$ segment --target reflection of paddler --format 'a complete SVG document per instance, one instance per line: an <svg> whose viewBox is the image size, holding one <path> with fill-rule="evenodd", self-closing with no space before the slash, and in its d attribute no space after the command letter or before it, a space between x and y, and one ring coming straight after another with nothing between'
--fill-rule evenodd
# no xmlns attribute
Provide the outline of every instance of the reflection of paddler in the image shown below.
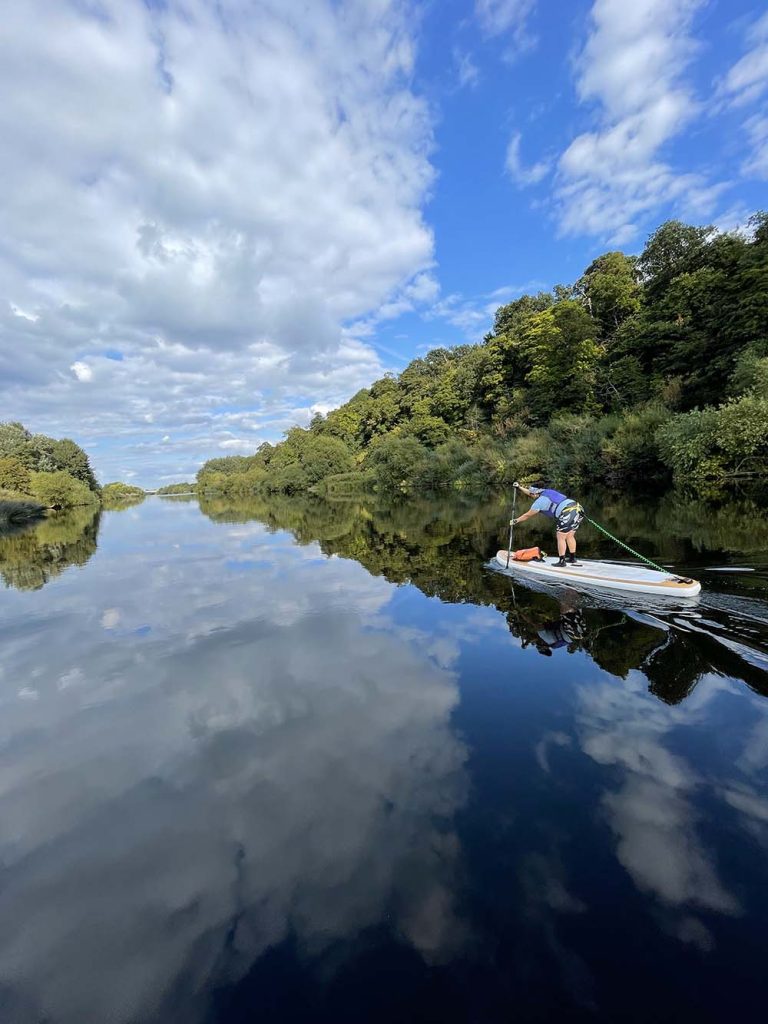
<svg viewBox="0 0 768 1024"><path fill-rule="evenodd" d="M564 647L574 649L582 646L587 631L585 618L580 608L570 602L567 595L559 601L560 615L554 618L548 615L544 622L522 612L515 601L515 608L523 649L533 644L540 653L549 656L556 650Z"/></svg>
<svg viewBox="0 0 768 1024"><path fill-rule="evenodd" d="M580 645L585 635L585 623L583 615L579 609L574 609L565 613L558 619L538 630L538 635L551 651L574 644Z"/></svg>

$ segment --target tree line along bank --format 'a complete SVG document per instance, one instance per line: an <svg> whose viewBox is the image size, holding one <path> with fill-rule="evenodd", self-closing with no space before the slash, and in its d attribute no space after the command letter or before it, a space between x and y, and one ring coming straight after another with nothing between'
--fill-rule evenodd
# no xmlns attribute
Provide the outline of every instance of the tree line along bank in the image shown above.
<svg viewBox="0 0 768 1024"><path fill-rule="evenodd" d="M514 480L543 476L571 489L593 484L663 486L674 480L701 482L765 475L768 460L768 213L752 216L746 231L723 232L669 220L652 234L639 257L612 250L596 258L574 284L522 297L497 309L493 327L482 343L436 349L413 361L397 376L387 375L326 416L315 416L308 428L292 427L279 444L262 444L253 455L209 460L198 473L198 489L225 494L245 494L259 490L291 494L311 490L324 494L356 493L372 489L394 495L456 490L479 493L508 485Z"/></svg>
<svg viewBox="0 0 768 1024"><path fill-rule="evenodd" d="M144 499L147 493L143 488L121 482L113 482L100 487L91 466L87 453L71 439L55 439L43 434L33 434L19 422L0 422L0 505L8 516L30 514L41 509L63 509L92 506L108 508L134 504ZM187 493L196 489L196 484L180 483L162 487L155 493L162 494Z"/></svg>

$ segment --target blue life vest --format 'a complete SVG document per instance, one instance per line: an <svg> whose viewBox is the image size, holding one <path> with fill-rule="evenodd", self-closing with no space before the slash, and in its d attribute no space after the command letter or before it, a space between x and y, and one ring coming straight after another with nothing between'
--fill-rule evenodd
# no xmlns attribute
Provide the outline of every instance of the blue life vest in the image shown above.
<svg viewBox="0 0 768 1024"><path fill-rule="evenodd" d="M556 518L556 509L563 502L571 500L565 495L552 489L543 489L537 498L544 497L550 502L549 509L542 510L544 514L552 518Z"/></svg>

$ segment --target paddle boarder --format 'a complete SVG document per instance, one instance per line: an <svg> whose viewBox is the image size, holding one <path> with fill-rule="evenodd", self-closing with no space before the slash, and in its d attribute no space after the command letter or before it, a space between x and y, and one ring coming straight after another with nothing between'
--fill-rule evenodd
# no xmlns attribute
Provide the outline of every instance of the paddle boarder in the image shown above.
<svg viewBox="0 0 768 1024"><path fill-rule="evenodd" d="M576 542L575 533L584 518L584 510L576 500L546 486L545 482L539 480L536 485L527 487L515 482L513 486L535 500L530 510L513 520L511 525L516 525L540 513L555 520L558 551L559 559L551 564L557 567L580 564L576 561Z"/></svg>

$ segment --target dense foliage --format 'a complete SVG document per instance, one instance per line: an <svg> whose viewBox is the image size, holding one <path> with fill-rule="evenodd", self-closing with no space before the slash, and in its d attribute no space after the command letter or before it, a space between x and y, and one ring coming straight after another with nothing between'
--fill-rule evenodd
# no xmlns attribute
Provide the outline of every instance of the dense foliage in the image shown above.
<svg viewBox="0 0 768 1024"><path fill-rule="evenodd" d="M157 492L160 495L170 495L195 493L197 488L197 483L181 482L160 487Z"/></svg>
<svg viewBox="0 0 768 1024"><path fill-rule="evenodd" d="M279 445L262 445L252 456L211 460L197 475L201 490L237 495L262 490L291 493L313 489L326 493L351 492L371 486L388 493L417 493L449 489L476 491L535 475L546 475L563 486L716 478L765 474L768 454L768 214L752 217L749 233L722 233L670 220L653 233L639 258L614 251L596 258L573 285L526 296L497 309L493 329L481 344L434 350L411 363L398 377L386 376L325 417L317 416L307 429L292 428Z"/></svg>
<svg viewBox="0 0 768 1024"><path fill-rule="evenodd" d="M30 494L48 508L65 509L99 504L99 496L81 481L63 470L59 470L52 472L31 472Z"/></svg>
<svg viewBox="0 0 768 1024"><path fill-rule="evenodd" d="M65 508L98 504L100 497L100 489L90 465L87 454L71 439L56 439L40 434L33 435L19 422L0 423L0 497L9 500L23 500L31 497L47 507Z"/></svg>
<svg viewBox="0 0 768 1024"><path fill-rule="evenodd" d="M0 423L0 459L10 458L30 471L43 472L63 471L84 483L90 490L98 492L99 488L86 454L75 442L67 438L57 440L42 434L32 434L21 424L17 422Z"/></svg>
<svg viewBox="0 0 768 1024"><path fill-rule="evenodd" d="M105 484L101 491L102 504L105 509L112 510L129 507L145 500L146 494L143 488L122 482L117 481Z"/></svg>

